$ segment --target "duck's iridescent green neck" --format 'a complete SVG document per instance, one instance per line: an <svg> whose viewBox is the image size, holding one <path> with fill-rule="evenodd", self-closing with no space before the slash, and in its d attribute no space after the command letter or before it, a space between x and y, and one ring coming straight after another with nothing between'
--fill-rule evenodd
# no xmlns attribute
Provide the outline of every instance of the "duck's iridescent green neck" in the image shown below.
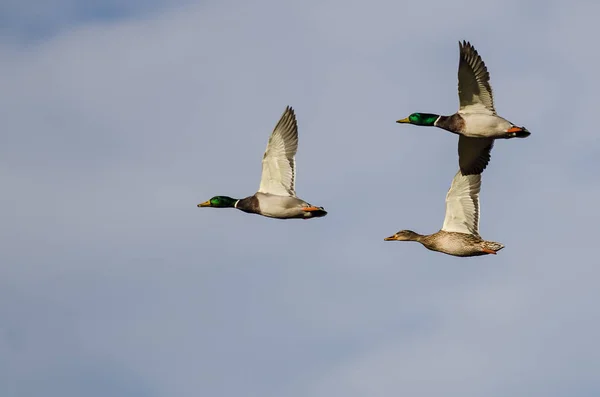
<svg viewBox="0 0 600 397"><path fill-rule="evenodd" d="M436 114L424 113L414 113L406 118L398 121L398 123L408 123L416 125L425 126L434 126L436 121L440 116Z"/></svg>

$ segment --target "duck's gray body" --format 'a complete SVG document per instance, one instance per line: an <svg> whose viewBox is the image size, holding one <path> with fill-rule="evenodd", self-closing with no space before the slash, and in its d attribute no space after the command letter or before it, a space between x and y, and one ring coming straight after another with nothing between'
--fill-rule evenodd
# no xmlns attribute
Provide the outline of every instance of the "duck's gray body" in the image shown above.
<svg viewBox="0 0 600 397"><path fill-rule="evenodd" d="M304 211L303 208L313 207L312 205L296 197L273 195L275 194L257 192L255 195L242 199L236 203L235 208L248 213L253 213L269 217L283 219L292 219L294 218L303 219L326 216L327 212L321 207L316 211Z"/></svg>

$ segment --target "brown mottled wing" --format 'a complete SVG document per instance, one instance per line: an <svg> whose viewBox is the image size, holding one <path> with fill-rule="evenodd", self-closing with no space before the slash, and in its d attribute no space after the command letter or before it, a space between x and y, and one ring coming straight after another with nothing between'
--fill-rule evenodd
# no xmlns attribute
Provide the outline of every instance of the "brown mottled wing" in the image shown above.
<svg viewBox="0 0 600 397"><path fill-rule="evenodd" d="M446 197L446 212L444 222L442 228L443 231L464 233L479 236L478 230L479 226L480 207L479 202L479 194L481 186L481 174L464 176L459 169L453 180Z"/></svg>
<svg viewBox="0 0 600 397"><path fill-rule="evenodd" d="M262 161L262 174L260 186L258 191L262 193L268 193L281 196L296 196L295 189L295 178L296 174L295 159L295 155L297 151L298 143L297 121L293 109L288 106L284 112L269 139Z"/></svg>
<svg viewBox="0 0 600 397"><path fill-rule="evenodd" d="M496 113L494 106L492 89L489 81L490 77L485 64L475 49L469 42L463 41L461 44L459 41L460 57L458 72L458 87L460 106L459 113L486 113L495 115Z"/></svg>
<svg viewBox="0 0 600 397"><path fill-rule="evenodd" d="M461 172L465 175L479 174L483 172L489 163L491 156L491 151L494 144L494 140L489 138L476 138L459 135L458 147L459 163Z"/></svg>

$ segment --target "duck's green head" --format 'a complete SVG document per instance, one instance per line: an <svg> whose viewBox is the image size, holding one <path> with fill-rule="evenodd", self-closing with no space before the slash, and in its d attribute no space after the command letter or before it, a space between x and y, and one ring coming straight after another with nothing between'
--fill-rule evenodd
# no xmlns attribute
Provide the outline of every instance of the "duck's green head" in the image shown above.
<svg viewBox="0 0 600 397"><path fill-rule="evenodd" d="M199 207L205 207L226 208L233 208L238 200L227 196L216 196L206 201L197 205Z"/></svg>
<svg viewBox="0 0 600 397"><path fill-rule="evenodd" d="M439 117L439 115L427 113L413 113L405 118L397 121L397 123L407 123L422 126L434 126L436 121Z"/></svg>

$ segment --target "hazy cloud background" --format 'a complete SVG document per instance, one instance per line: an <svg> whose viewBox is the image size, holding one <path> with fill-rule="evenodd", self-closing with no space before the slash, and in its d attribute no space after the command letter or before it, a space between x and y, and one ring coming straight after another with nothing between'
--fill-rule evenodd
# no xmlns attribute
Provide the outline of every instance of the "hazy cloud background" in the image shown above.
<svg viewBox="0 0 600 397"><path fill-rule="evenodd" d="M479 1L363 2L334 0L285 3L273 1L89 2L2 1L0 24L0 112L0 396L57 396L315 396L594 396L600 394L600 368L597 247L600 195L597 126L598 99L597 2ZM528 139L497 142L483 180L481 230L484 237L507 245L497 256L462 259L429 252L415 243L383 243L383 238L404 227L428 234L442 227L445 195L457 167L456 137L439 130L396 125L394 121L416 110L450 114L457 109L458 40L471 40L489 67L498 113L533 131ZM299 196L330 211L326 218L308 221L279 221L228 210L200 210L195 205L219 193L243 198L258 189L261 157L271 130L287 104L296 108L300 131L297 189Z"/></svg>

